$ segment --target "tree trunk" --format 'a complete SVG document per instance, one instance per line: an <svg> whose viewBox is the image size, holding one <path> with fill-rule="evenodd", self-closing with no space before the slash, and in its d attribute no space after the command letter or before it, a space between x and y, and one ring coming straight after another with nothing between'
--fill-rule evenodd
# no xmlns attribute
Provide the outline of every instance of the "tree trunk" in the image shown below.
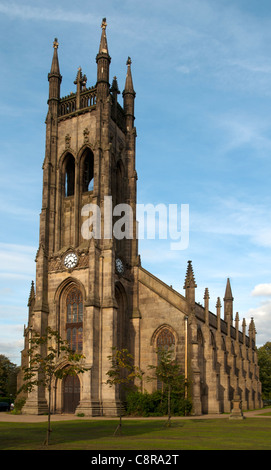
<svg viewBox="0 0 271 470"><path fill-rule="evenodd" d="M168 421L167 425L170 426L171 424L171 387L169 384L168 389Z"/></svg>
<svg viewBox="0 0 271 470"><path fill-rule="evenodd" d="M48 389L49 395L48 409L48 414L47 431L46 439L44 443L47 447L49 444L50 434L52 430L51 429L51 379L50 377L50 381Z"/></svg>

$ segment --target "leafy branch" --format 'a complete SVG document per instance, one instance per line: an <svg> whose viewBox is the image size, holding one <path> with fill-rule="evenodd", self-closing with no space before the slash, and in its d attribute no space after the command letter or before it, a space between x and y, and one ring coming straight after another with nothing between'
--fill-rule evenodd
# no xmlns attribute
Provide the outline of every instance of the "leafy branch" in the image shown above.
<svg viewBox="0 0 271 470"><path fill-rule="evenodd" d="M123 349L119 350L116 348L112 348L112 355L108 356L109 361L111 362L111 367L107 373L108 377L109 377L106 382L110 387L118 385L121 388L127 389L133 384L136 378L142 379L142 373L139 368L134 365L134 359L127 349ZM118 426L115 431L114 436L119 430L121 433L122 423L122 419L121 405L119 408L119 416L120 420Z"/></svg>
<svg viewBox="0 0 271 470"><path fill-rule="evenodd" d="M50 423L51 411L51 404L52 384L54 380L61 379L67 376L75 376L88 370L82 366L82 362L84 356L72 350L67 341L62 339L58 332L48 327L45 334L41 335L32 329L29 341L28 357L29 356L28 366L23 368L23 384L19 391L24 391L30 394L35 387L43 386L48 392L48 418L47 435L44 444L48 446L50 433L52 432ZM59 358L61 358L61 363L66 362L67 364L64 368L59 366Z"/></svg>

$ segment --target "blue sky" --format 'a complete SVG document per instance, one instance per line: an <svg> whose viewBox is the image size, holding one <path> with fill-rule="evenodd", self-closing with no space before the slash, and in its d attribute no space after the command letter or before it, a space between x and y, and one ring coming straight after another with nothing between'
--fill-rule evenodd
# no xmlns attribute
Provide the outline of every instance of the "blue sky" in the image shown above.
<svg viewBox="0 0 271 470"><path fill-rule="evenodd" d="M215 312L216 298L224 296L227 277L230 277L234 299L234 311L247 320L247 328L252 315L256 324L258 346L271 340L271 199L270 185L271 165L271 6L269 1L244 0L143 0L60 1L0 0L1 71L0 112L0 210L1 216L0 251L0 352L19 365L23 339L23 325L27 323L27 303L31 281L35 279L35 257L38 246L39 215L41 206L42 172L45 144L45 119L47 111L48 85L47 77L52 59L54 38L58 37L60 67L62 76L61 95L65 96L75 89L74 81L79 65L88 78L88 87L96 82L96 57L101 33L100 24L103 17L107 18L107 37L112 60L110 71L111 81L116 74L120 90L124 88L127 56L131 56L133 78L136 95L138 203L190 204L190 241L187 250L171 251L169 240L141 240L140 247L142 266L182 293L188 259L192 261L197 285L196 300L202 304L205 286L209 288L211 310Z"/></svg>

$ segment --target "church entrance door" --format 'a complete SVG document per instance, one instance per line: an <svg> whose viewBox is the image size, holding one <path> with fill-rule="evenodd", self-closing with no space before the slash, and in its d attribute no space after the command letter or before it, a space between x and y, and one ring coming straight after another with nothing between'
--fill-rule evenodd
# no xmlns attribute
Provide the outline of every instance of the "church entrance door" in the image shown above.
<svg viewBox="0 0 271 470"><path fill-rule="evenodd" d="M68 376L64 378L63 389L63 413L75 413L75 411L80 401L80 382L77 376Z"/></svg>

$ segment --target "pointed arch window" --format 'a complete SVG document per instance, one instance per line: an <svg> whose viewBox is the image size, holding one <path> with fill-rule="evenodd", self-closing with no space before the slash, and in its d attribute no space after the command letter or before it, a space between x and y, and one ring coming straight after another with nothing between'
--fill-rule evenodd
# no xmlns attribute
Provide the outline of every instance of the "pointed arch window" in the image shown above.
<svg viewBox="0 0 271 470"><path fill-rule="evenodd" d="M65 167L65 182L64 180L65 187L65 197L72 196L74 195L75 181L75 162L74 158L70 153L67 157Z"/></svg>
<svg viewBox="0 0 271 470"><path fill-rule="evenodd" d="M159 365L160 358L159 355L159 351L164 350L162 351L167 351L171 350L174 355L175 349L175 338L173 334L170 330L169 328L163 328L161 332L159 334L157 338L156 345L157 345L158 355L157 360ZM157 383L157 390L161 390L163 388L163 384L158 378Z"/></svg>
<svg viewBox="0 0 271 470"><path fill-rule="evenodd" d="M67 294L66 303L66 335L68 343L71 349L78 352L81 352L83 348L83 300L81 291L77 287L73 287Z"/></svg>
<svg viewBox="0 0 271 470"><path fill-rule="evenodd" d="M116 167L116 205L120 204L125 202L124 197L124 187L123 183L124 179L124 170L123 166L122 161L119 160Z"/></svg>
<svg viewBox="0 0 271 470"><path fill-rule="evenodd" d="M94 183L94 158L93 154L90 149L88 149L84 152L83 161L83 175L82 188L83 192L93 191Z"/></svg>
<svg viewBox="0 0 271 470"><path fill-rule="evenodd" d="M163 329L159 334L157 338L157 347L158 349L162 348L168 350L174 348L175 348L175 339L173 333L167 328L163 328Z"/></svg>

